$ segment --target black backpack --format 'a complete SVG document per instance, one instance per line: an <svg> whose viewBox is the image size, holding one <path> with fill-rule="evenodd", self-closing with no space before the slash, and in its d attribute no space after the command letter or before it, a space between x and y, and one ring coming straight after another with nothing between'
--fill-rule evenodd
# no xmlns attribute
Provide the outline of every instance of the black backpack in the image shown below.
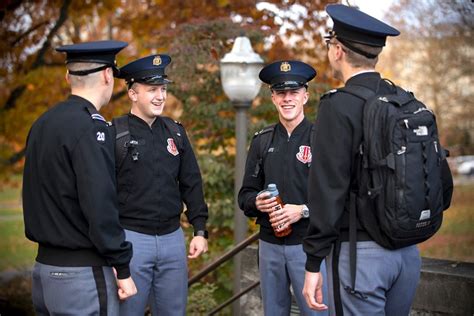
<svg viewBox="0 0 474 316"><path fill-rule="evenodd" d="M363 138L353 170L355 179L351 185L349 233L352 282L352 290L355 291L356 233L357 220L373 240L383 247L389 249L397 249L422 242L434 235L441 225L443 216L442 160L446 159L446 151L440 146L435 115L411 93L400 88L388 81L392 85L393 93L382 95L363 86L348 86L338 90L357 96L365 101L363 112Z"/></svg>
<svg viewBox="0 0 474 316"><path fill-rule="evenodd" d="M258 144L257 142L258 149L257 152L257 160L254 171L251 177L258 177L259 173L262 168L264 160L271 144L276 124L268 126L258 132L254 133L254 138L257 137ZM314 132L314 123L311 128L310 135L310 147L311 145L311 140L313 136ZM310 167L310 162L307 166Z"/></svg>
<svg viewBox="0 0 474 316"><path fill-rule="evenodd" d="M116 170L120 170L125 159L128 153L131 152L132 160L137 161L139 154L136 147L139 143L135 140L131 139L129 128L129 115L123 115L112 120L112 125L115 126L116 134L115 156L116 160ZM183 141L180 129L179 127L180 123L168 117L160 116L160 117L164 122L167 128L171 133L178 150L180 153L183 151L184 147Z"/></svg>

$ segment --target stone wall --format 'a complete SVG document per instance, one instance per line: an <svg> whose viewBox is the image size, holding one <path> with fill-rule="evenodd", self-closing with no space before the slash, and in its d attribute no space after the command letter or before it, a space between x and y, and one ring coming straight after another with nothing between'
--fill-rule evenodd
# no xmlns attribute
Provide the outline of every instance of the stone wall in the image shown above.
<svg viewBox="0 0 474 316"><path fill-rule="evenodd" d="M412 308L411 316L426 316L459 315L474 316L474 263L458 262L425 258L423 257L421 277L414 302ZM249 247L243 251L242 260L243 275L241 286L243 289L258 280L257 256L258 250L256 244ZM260 287L257 287L249 293L241 298L241 314L251 316L263 315L263 311L261 302ZM297 314L297 306L292 306L292 314Z"/></svg>

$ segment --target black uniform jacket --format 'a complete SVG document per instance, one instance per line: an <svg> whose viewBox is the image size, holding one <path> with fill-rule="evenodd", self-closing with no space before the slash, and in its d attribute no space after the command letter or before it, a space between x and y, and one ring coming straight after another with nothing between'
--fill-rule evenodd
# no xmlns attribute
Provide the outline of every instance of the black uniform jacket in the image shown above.
<svg viewBox="0 0 474 316"><path fill-rule="evenodd" d="M78 96L71 95L67 100L58 104L46 112L33 124L27 140L23 184L23 201L25 232L28 239L39 243L37 261L44 264L60 266L92 266L111 265L116 267L120 279L130 276L128 265L132 255L131 243L125 241L125 235L119 223L119 218L116 191L114 153L114 141L108 125L90 102Z"/></svg>
<svg viewBox="0 0 474 316"><path fill-rule="evenodd" d="M275 126L273 139L268 151L264 156L263 165L257 177L253 176L258 157L257 153L260 134L256 135L252 141L247 158L244 178L238 197L239 205L247 217L257 217L256 223L260 225L260 239L273 244L286 244L290 245L301 244L306 233L309 220L303 218L292 224L292 233L285 237L276 237L270 223L268 214L258 210L255 205L256 197L260 191L266 188L269 183L275 183L284 204L307 204L307 182L311 160L311 155L308 151L310 144L310 139L312 124L305 118L293 131L290 137L281 123Z"/></svg>
<svg viewBox="0 0 474 316"><path fill-rule="evenodd" d="M204 199L200 170L190 143L183 127L179 125L181 137L183 138L183 149L178 148L173 139L172 135L161 118L157 117L151 127L139 117L129 113L129 124L131 139L137 141L138 160L134 161L132 157L132 152L128 153L121 167L117 172L120 215L120 220L124 228L151 235L162 235L171 233L180 227L180 216L183 210L183 201L187 208L186 215L195 230L205 230L208 213L208 209Z"/></svg>
<svg viewBox="0 0 474 316"><path fill-rule="evenodd" d="M308 193L309 207L316 216L310 216L310 224L308 230L308 234L303 243L307 257L306 270L313 272L319 271L321 261L329 254L332 244L339 236L341 230L347 230L349 225L349 187L351 182L352 166L362 140L362 130L363 100L344 92L336 92L327 94L321 99L312 146L318 149L314 154L308 182ZM346 82L346 86L353 85L362 85L375 91L380 80L380 74L375 72L369 72L356 75ZM443 175L447 184L442 186L446 188L445 195L450 196L452 192L452 180L448 165L445 161ZM384 81L380 85L379 93L388 93L392 91L390 85ZM450 202L450 197L444 200ZM360 224L357 229L361 229Z"/></svg>

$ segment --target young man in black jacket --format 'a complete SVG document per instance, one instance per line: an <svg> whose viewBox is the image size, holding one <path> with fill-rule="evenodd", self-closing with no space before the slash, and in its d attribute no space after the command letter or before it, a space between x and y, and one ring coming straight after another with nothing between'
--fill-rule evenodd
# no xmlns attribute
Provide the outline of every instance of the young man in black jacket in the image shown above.
<svg viewBox="0 0 474 316"><path fill-rule="evenodd" d="M356 180L354 171L357 167L354 163L359 154L363 133L363 119L364 100L345 91L333 90L322 97L316 123L316 132L311 145L317 148L310 171L308 192L310 209L314 210L310 217L310 223L307 236L304 241L304 249L307 255L304 295L309 306L316 310L324 310L328 307L322 303L321 282L323 278L320 273L321 263L326 257L329 277L329 306L331 315L408 315L415 293L420 273L421 261L416 245L409 246L394 250L387 249L376 243L357 217L357 254L354 289L352 285L349 243L348 239L351 184ZM400 33L390 26L356 9L342 5L328 5L326 10L334 22L333 31L327 36L328 58L334 73L334 77L344 82L346 87L354 87L367 88L379 94L391 94L394 88L391 84L381 79L380 74L375 71L375 66L387 36L396 36ZM445 159L442 168L445 208L449 206L452 190L452 178Z"/></svg>
<svg viewBox="0 0 474 316"><path fill-rule="evenodd" d="M122 151L126 145L126 153L118 155L120 160L117 171L118 193L121 225L125 228L126 239L133 243L134 255L131 262L131 273L137 285L138 293L134 298L121 304L120 314L126 316L135 315L143 316L149 297L154 314L173 315L185 315L187 298L188 276L185 238L180 225L180 218L183 211L183 201L187 209L185 213L189 221L194 226L194 236L189 245L188 258L194 259L208 250L206 225L208 209L204 199L201 175L194 153L183 126L167 117L161 116L167 97L167 85L171 82L165 73L165 68L172 61L169 55L160 54L141 58L126 65L120 69L120 76L128 83L128 96L132 104L130 113L114 120L115 129L119 127L116 120L124 120L130 139L124 144L116 147L116 151ZM117 131L118 137L123 131Z"/></svg>
<svg viewBox="0 0 474 316"><path fill-rule="evenodd" d="M309 144L312 133L312 125L304 116L304 105L308 102L309 94L307 90L308 82L316 76L316 71L306 63L291 60L272 63L262 69L259 76L262 81L270 86L273 101L279 116L279 123L255 134L249 150L243 183L238 196L239 205L247 217L256 217L260 226L259 255L259 266L264 313L268 315L289 315L291 304L291 285L302 315L325 314L312 311L306 306L302 293L306 255L303 251L302 242L307 230L310 210L307 206L307 182L309 170L312 160L312 149ZM277 210L275 198L262 191L271 183L276 184L284 204L283 208ZM279 235L291 225L292 233L282 237L276 237Z"/></svg>
<svg viewBox="0 0 474 316"><path fill-rule="evenodd" d="M132 256L132 244L125 241L124 232L119 223L114 164L114 139L109 126L98 111L110 101L114 85L115 55L128 44L115 41L101 41L62 46L56 50L67 53L67 80L71 87L71 95L46 112L33 124L27 139L23 184L23 202L25 229L27 238L39 244L37 257L33 272L33 284L32 291L34 307L38 315L118 315L119 298L123 300L135 294L136 288L130 276L129 263Z"/></svg>

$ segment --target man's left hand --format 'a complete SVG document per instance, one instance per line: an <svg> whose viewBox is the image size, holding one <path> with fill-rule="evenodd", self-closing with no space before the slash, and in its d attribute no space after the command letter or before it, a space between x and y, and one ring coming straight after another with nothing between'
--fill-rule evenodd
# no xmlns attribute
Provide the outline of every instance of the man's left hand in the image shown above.
<svg viewBox="0 0 474 316"><path fill-rule="evenodd" d="M281 227L282 230L288 225L296 222L301 219L301 215L302 205L285 204L283 208L274 212L270 214L270 222L273 228Z"/></svg>
<svg viewBox="0 0 474 316"><path fill-rule="evenodd" d="M197 258L199 256L203 253L207 252L208 250L208 240L201 236L194 236L190 243L188 258L191 259Z"/></svg>

